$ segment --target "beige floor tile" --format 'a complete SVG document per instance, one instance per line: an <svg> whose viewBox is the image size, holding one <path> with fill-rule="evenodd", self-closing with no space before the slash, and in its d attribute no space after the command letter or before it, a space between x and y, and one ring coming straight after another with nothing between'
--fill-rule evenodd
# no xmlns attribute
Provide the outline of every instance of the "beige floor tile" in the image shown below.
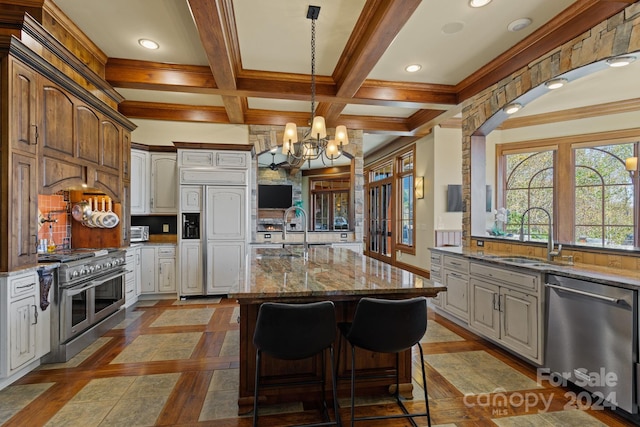
<svg viewBox="0 0 640 427"><path fill-rule="evenodd" d="M190 358L193 352L193 348L179 348L173 349L163 348L153 353L150 360L153 361L176 360L181 360Z"/></svg>
<svg viewBox="0 0 640 427"><path fill-rule="evenodd" d="M199 422L229 418L236 418L238 410L237 401L237 391L225 390L221 390L219 391L212 391L207 393L199 418Z"/></svg>
<svg viewBox="0 0 640 427"><path fill-rule="evenodd" d="M225 390L226 391L228 390L237 391L239 387L239 369L226 369L224 370L216 370L213 374L208 391L208 392Z"/></svg>
<svg viewBox="0 0 640 427"><path fill-rule="evenodd" d="M0 391L0 424L2 424L9 419L48 389L54 383L43 383L37 384L16 385L10 386Z"/></svg>
<svg viewBox="0 0 640 427"><path fill-rule="evenodd" d="M72 398L71 402L75 403L86 402L93 402L97 401L119 399L127 390L135 380L135 377L117 377L113 378L101 378L92 380L84 387Z"/></svg>
<svg viewBox="0 0 640 427"><path fill-rule="evenodd" d="M214 308L193 308L195 309L174 310L164 311L151 325L151 327L177 326L196 325L206 325L210 320L215 310Z"/></svg>
<svg viewBox="0 0 640 427"><path fill-rule="evenodd" d="M153 426L163 408L167 398L165 397L151 396L153 397L142 397L134 399L123 399L119 401L109 413L100 426L120 426L124 427L143 426Z"/></svg>
<svg viewBox="0 0 640 427"><path fill-rule="evenodd" d="M538 414L517 416L494 419L492 421L500 427L555 427L559 426L566 427L606 427L606 425L584 411L578 410L566 410L568 411L551 412Z"/></svg>
<svg viewBox="0 0 640 427"><path fill-rule="evenodd" d="M92 343L67 362L47 364L41 365L39 369L49 369L70 368L78 366L109 342L113 338L107 337L99 337L96 341Z"/></svg>
<svg viewBox="0 0 640 427"><path fill-rule="evenodd" d="M220 352L220 356L239 356L239 331L227 331Z"/></svg>
<svg viewBox="0 0 640 427"><path fill-rule="evenodd" d="M472 352L461 352L453 354L446 354L426 355L424 360L441 374L463 394L481 394L502 391L509 391L535 389L540 387L537 383L484 351L474 351Z"/></svg>
<svg viewBox="0 0 640 427"><path fill-rule="evenodd" d="M447 328L434 321L429 321L425 335L419 342L426 343L450 342L457 341L464 341L464 339L458 335L452 332Z"/></svg>
<svg viewBox="0 0 640 427"><path fill-rule="evenodd" d="M175 360L189 358L203 334L199 332L193 332L191 333L159 334L142 335L138 337L125 348L111 363L131 363L161 360Z"/></svg>
<svg viewBox="0 0 640 427"><path fill-rule="evenodd" d="M135 379L122 398L125 399L136 399L140 397L145 397L158 396L168 398L180 377L181 373L173 373L169 374L160 374L148 375L137 377Z"/></svg>
<svg viewBox="0 0 640 427"><path fill-rule="evenodd" d="M104 400L102 401L83 402L73 403L68 403L45 424L45 427L90 427L97 426L101 423L117 402L117 400Z"/></svg>

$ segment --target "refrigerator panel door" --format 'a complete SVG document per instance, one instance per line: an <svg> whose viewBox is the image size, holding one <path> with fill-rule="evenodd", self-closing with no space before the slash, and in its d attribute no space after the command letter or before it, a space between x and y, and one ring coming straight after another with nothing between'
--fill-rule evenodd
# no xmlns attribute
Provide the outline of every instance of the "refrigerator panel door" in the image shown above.
<svg viewBox="0 0 640 427"><path fill-rule="evenodd" d="M246 232L246 189L241 187L219 186L207 186L206 209L206 228L207 240L245 240Z"/></svg>

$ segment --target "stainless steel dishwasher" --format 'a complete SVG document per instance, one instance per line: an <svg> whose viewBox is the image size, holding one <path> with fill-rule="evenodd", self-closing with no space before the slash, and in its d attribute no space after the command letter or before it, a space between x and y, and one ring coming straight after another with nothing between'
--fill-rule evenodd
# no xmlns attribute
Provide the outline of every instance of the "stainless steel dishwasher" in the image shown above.
<svg viewBox="0 0 640 427"><path fill-rule="evenodd" d="M546 285L546 312L545 367L549 368L551 372L562 375L567 380L604 399L603 403L594 398L591 402L606 405L610 402L631 414L638 414L638 385L636 375L639 371L638 358L638 291L556 275L548 275Z"/></svg>

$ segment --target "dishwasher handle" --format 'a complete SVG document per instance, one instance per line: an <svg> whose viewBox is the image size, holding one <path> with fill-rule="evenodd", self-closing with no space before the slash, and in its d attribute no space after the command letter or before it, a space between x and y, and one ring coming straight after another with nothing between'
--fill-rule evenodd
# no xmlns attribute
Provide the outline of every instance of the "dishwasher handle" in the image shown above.
<svg viewBox="0 0 640 427"><path fill-rule="evenodd" d="M618 298L609 297L589 292L579 290L571 288L545 283L545 287L547 287L567 292L572 293L578 294L589 297L609 302L617 304L622 300Z"/></svg>

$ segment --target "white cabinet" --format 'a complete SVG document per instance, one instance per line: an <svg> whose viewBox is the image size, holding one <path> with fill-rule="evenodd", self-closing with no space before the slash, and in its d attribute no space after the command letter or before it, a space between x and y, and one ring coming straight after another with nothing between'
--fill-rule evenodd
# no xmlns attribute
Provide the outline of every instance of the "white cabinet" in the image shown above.
<svg viewBox="0 0 640 427"><path fill-rule="evenodd" d="M438 286L443 286L442 273L442 256L440 253L432 252L430 260L430 279ZM438 307L442 307L442 300L444 299L443 292L439 292L436 296L429 299L430 303Z"/></svg>
<svg viewBox="0 0 640 427"><path fill-rule="evenodd" d="M540 304L539 285L541 278L539 274L529 274L472 262L470 266L470 295L469 326L475 331L536 362L541 362L541 357L539 349L541 341L541 327L540 320L542 308Z"/></svg>
<svg viewBox="0 0 640 427"><path fill-rule="evenodd" d="M468 298L469 278L468 272L469 266L469 262L464 258L451 255L443 255L443 284L447 287L442 303L442 308L448 312L465 321L468 321L469 315L469 302Z"/></svg>
<svg viewBox="0 0 640 427"><path fill-rule="evenodd" d="M197 186L182 185L180 188L180 208L182 212L200 212L202 208L202 186L196 185Z"/></svg>
<svg viewBox="0 0 640 427"><path fill-rule="evenodd" d="M135 215L154 214L177 214L178 200L177 189L178 184L177 153L163 153L149 152L133 149L131 153L131 214Z"/></svg>
<svg viewBox="0 0 640 427"><path fill-rule="evenodd" d="M36 270L32 270L0 279L0 342L6 343L0 349L0 378L10 377L26 368L50 351L50 307L45 312L40 308L40 292L39 279Z"/></svg>
<svg viewBox="0 0 640 427"><path fill-rule="evenodd" d="M178 183L177 176L177 153L154 153L152 152L150 156L151 174L151 184L150 188L151 192L150 209L150 213L166 213L177 214L177 188Z"/></svg>
<svg viewBox="0 0 640 427"><path fill-rule="evenodd" d="M363 254L363 247L362 243L345 243L341 242L339 243L335 243L331 244L332 248L343 248L351 250L359 254Z"/></svg>
<svg viewBox="0 0 640 427"><path fill-rule="evenodd" d="M246 240L246 187L222 186L207 186L206 232L206 236L208 240Z"/></svg>
<svg viewBox="0 0 640 427"><path fill-rule="evenodd" d="M141 260L141 248L137 246L127 248L126 253L126 263L125 286L125 307L128 307L132 305L137 301L140 294Z"/></svg>
<svg viewBox="0 0 640 427"><path fill-rule="evenodd" d="M176 293L176 266L175 245L143 245L141 249L141 294L157 294Z"/></svg>
<svg viewBox="0 0 640 427"><path fill-rule="evenodd" d="M149 212L149 200L150 196L149 189L149 153L141 150L131 150L131 185L130 189L131 197L130 210L132 215L141 214L145 214Z"/></svg>
<svg viewBox="0 0 640 427"><path fill-rule="evenodd" d="M207 245L207 295L225 294L239 283L240 275L244 273L246 246L245 241L209 241Z"/></svg>
<svg viewBox="0 0 640 427"><path fill-rule="evenodd" d="M204 286L203 277L203 257L200 240L192 242L186 240L181 243L179 260L180 266L180 295L202 295Z"/></svg>
<svg viewBox="0 0 640 427"><path fill-rule="evenodd" d="M180 167L197 167L208 168L247 169L250 163L249 153L245 151L211 150L194 150L186 149L180 151L178 162Z"/></svg>

